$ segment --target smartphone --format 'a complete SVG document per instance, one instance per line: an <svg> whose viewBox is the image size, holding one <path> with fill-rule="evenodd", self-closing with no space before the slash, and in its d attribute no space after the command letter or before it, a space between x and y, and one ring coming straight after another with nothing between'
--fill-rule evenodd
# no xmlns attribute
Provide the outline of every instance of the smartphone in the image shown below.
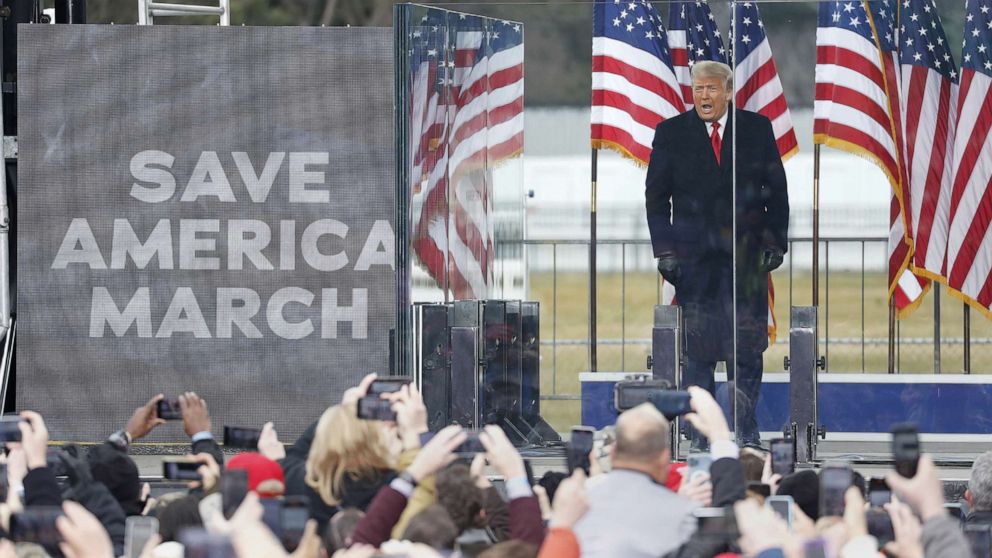
<svg viewBox="0 0 992 558"><path fill-rule="evenodd" d="M14 415L6 416L0 417L0 442L20 442L22 438L21 431L18 424L24 421L21 417Z"/></svg>
<svg viewBox="0 0 992 558"><path fill-rule="evenodd" d="M794 499L788 495L776 495L767 497L765 501L767 506L773 510L777 514L784 519L791 529L793 518L793 511Z"/></svg>
<svg viewBox="0 0 992 558"><path fill-rule="evenodd" d="M617 411L622 412L649 401L650 394L663 390L670 389L671 384L664 380L623 380L615 384L614 389L614 405Z"/></svg>
<svg viewBox="0 0 992 558"><path fill-rule="evenodd" d="M220 487L222 499L222 509L225 518L230 519L241 504L248 492L248 484L247 471L242 469L227 469L222 474L220 478Z"/></svg>
<svg viewBox="0 0 992 558"><path fill-rule="evenodd" d="M377 395L385 393L393 393L401 390L403 386L408 385L412 382L412 378L403 376L396 376L392 377L386 377L376 378L368 388L367 395Z"/></svg>
<svg viewBox="0 0 992 558"><path fill-rule="evenodd" d="M178 400L174 400L162 399L157 402L156 407L156 411L158 418L169 421L170 420L182 420L182 412Z"/></svg>
<svg viewBox="0 0 992 558"><path fill-rule="evenodd" d="M131 516L126 518L125 531L125 558L140 558L143 550L149 539L154 535L158 533L159 523L155 517L145 516Z"/></svg>
<svg viewBox="0 0 992 558"><path fill-rule="evenodd" d="M679 416L692 412L690 401L692 396L686 391L661 390L651 392L648 396L649 401L670 421Z"/></svg>
<svg viewBox="0 0 992 558"><path fill-rule="evenodd" d="M466 454L471 454L486 453L486 450L479 439L480 431L466 431L467 437L465 442L464 442L456 448L455 453Z"/></svg>
<svg viewBox="0 0 992 558"><path fill-rule="evenodd" d="M183 545L185 558L238 558L228 535L212 534L201 528L186 528L179 533L178 542Z"/></svg>
<svg viewBox="0 0 992 558"><path fill-rule="evenodd" d="M729 542L736 541L740 537L733 508L714 508L698 508L692 513L697 519L697 533L706 540L716 541L716 540Z"/></svg>
<svg viewBox="0 0 992 558"><path fill-rule="evenodd" d="M891 502L891 491L884 477L871 477L868 482L868 497L870 506L880 508Z"/></svg>
<svg viewBox="0 0 992 558"><path fill-rule="evenodd" d="M39 506L35 507L26 507L22 512L11 514L10 519L10 537L13 542L33 543L49 547L57 547L62 538L55 524L57 518L63 515L62 509L55 506Z"/></svg>
<svg viewBox="0 0 992 558"><path fill-rule="evenodd" d="M820 517L836 516L843 517L845 508L845 492L852 486L853 474L851 467L847 464L832 463L824 466L820 473L820 489L819 493Z"/></svg>
<svg viewBox="0 0 992 558"><path fill-rule="evenodd" d="M576 426L571 429L570 441L567 448L567 456L569 475L577 468L581 468L585 471L586 475L590 475L590 462L589 455L593 448L594 436L595 432L593 428L582 426Z"/></svg>
<svg viewBox="0 0 992 558"><path fill-rule="evenodd" d="M245 427L237 427L225 425L223 432L223 445L226 447L240 448L253 450L257 449L258 442L261 431L260 429Z"/></svg>
<svg viewBox="0 0 992 558"><path fill-rule="evenodd" d="M895 464L895 469L897 473L906 478L911 478L916 475L920 451L920 446L917 427L912 424L896 425L892 430L892 452Z"/></svg>
<svg viewBox="0 0 992 558"><path fill-rule="evenodd" d="M795 456L794 441L790 438L779 438L771 440L770 444L772 473L781 475L783 477L790 475L795 472Z"/></svg>
<svg viewBox="0 0 992 558"><path fill-rule="evenodd" d="M202 464L197 462L188 461L180 459L166 459L162 461L163 469L163 478L170 480L200 480L201 478L197 470Z"/></svg>
<svg viewBox="0 0 992 558"><path fill-rule="evenodd" d="M712 462L712 457L710 453L697 452L695 453L690 453L687 457L687 477L690 481L703 474L709 475Z"/></svg>
<svg viewBox="0 0 992 558"><path fill-rule="evenodd" d="M886 544L895 540L894 530L888 512L882 509L873 508L866 511L866 517L868 533L877 539L878 547L881 548Z"/></svg>
<svg viewBox="0 0 992 558"><path fill-rule="evenodd" d="M963 532L967 540L973 556L976 558L986 558L992 555L992 526L986 525L964 525Z"/></svg>
<svg viewBox="0 0 992 558"><path fill-rule="evenodd" d="M803 548L804 558L826 558L826 545L824 539L813 539L805 542Z"/></svg>
<svg viewBox="0 0 992 558"><path fill-rule="evenodd" d="M289 496L283 500L280 512L281 534L280 539L285 549L289 552L294 551L298 546L303 535L304 530L309 517L309 500L304 496Z"/></svg>
<svg viewBox="0 0 992 558"><path fill-rule="evenodd" d="M9 484L7 468L7 463L0 463L0 503L5 503L7 500L9 488Z"/></svg>
<svg viewBox="0 0 992 558"><path fill-rule="evenodd" d="M392 410L390 401L382 399L377 396L367 396L358 400L357 405L357 417L365 420L396 421L396 413Z"/></svg>

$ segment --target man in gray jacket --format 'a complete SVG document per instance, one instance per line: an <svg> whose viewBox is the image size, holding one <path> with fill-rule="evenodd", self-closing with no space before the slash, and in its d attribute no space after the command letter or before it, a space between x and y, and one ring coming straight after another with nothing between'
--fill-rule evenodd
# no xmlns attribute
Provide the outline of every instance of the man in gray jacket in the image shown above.
<svg viewBox="0 0 992 558"><path fill-rule="evenodd" d="M688 540L695 531L697 522L692 512L698 505L679 496L664 486L671 460L668 420L652 405L647 403L623 413L616 422L616 441L611 452L612 468L610 473L591 479L587 485L588 513L574 526L583 557L658 558L676 549ZM737 459L739 450L731 435L722 411L706 390L691 387L693 412L686 417L698 431L709 439L714 463L725 458Z"/></svg>
<svg viewBox="0 0 992 558"><path fill-rule="evenodd" d="M971 470L968 490L964 493L970 511L965 521L966 525L992 525L992 451L981 454L975 461Z"/></svg>

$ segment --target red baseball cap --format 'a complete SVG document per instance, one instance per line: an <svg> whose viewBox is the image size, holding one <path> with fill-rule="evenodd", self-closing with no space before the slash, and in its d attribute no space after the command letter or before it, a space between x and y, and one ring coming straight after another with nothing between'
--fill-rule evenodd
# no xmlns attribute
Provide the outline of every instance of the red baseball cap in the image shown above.
<svg viewBox="0 0 992 558"><path fill-rule="evenodd" d="M283 495L285 488L285 479L283 471L280 465L274 461L256 452L245 452L235 456L227 463L226 470L243 470L247 472L249 490L256 492L261 497L275 497Z"/></svg>

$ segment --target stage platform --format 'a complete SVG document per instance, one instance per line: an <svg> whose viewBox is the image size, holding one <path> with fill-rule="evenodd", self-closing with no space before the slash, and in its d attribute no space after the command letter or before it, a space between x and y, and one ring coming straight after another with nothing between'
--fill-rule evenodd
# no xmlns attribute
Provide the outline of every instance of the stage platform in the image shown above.
<svg viewBox="0 0 992 558"><path fill-rule="evenodd" d="M956 501L963 498L972 463L976 456L992 448L992 444L984 441L937 441L924 433L921 437L923 450L932 456L937 463L940 478L944 481L945 496L948 501ZM831 440L828 434L828 439L820 441L818 448L818 462L837 460L847 461L866 478L883 475L892 470L889 440ZM183 445L163 446L139 446L132 455L138 466L142 480L151 483L154 495L181 489L183 484L163 480L161 474L161 461L163 457L178 455L189 448ZM533 447L521 448L521 454L530 461L535 475L540 476L549 470L566 471L565 449L563 445L547 447ZM681 446L681 459L684 459L688 446L687 442ZM495 480L501 480L494 470L489 470L488 474ZM766 443L773 433L763 433ZM568 433L562 433L563 439L567 439ZM224 452L229 456L238 452Z"/></svg>

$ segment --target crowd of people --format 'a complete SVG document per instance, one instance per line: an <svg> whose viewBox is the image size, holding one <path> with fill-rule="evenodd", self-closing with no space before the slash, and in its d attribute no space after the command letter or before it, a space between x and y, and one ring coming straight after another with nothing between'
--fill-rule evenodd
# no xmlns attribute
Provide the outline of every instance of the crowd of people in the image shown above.
<svg viewBox="0 0 992 558"><path fill-rule="evenodd" d="M523 458L501 429L493 425L474 435L455 425L430 434L424 402L412 384L378 397L389 401L396 421L362 420L356 408L376 378L371 374L324 412L291 446L282 444L272 423L264 424L255 450L226 456L212 434L212 421L205 401L190 391L178 398L183 426L193 445L186 461L195 463L196 473L185 489L152 497L128 451L133 443L164 422L156 413L161 393L136 410L123 428L101 444L85 448L70 446L52 454L43 416L27 410L19 414L20 441L6 443L6 502L0 505L0 556L132 557L334 557L338 558L468 556L484 558L677 557L831 557L966 558L973 555L961 524L992 525L992 451L975 460L966 495L968 514L960 520L945 510L944 490L931 457L923 454L911 479L892 472L885 478L894 497L880 508L868 506L862 478L855 475L837 515L821 516L819 476L811 469L773 476L767 455L737 446L721 409L705 389L689 388L692 412L684 417L710 443L710 471L688 474L684 465L671 462L668 421L651 403L620 414L607 448L593 451L590 470L546 472L540 479L531 478ZM785 516L763 502L769 495L790 496L795 503ZM869 517L882 513L892 525L889 537L874 532ZM225 480L243 477L246 491L234 499ZM135 533L141 517L154 527L145 541ZM299 530L282 523L292 516L281 509L302 512ZM476 435L482 448L466 456L464 444ZM49 529L40 510L54 510ZM487 471L501 480L495 486Z"/></svg>

